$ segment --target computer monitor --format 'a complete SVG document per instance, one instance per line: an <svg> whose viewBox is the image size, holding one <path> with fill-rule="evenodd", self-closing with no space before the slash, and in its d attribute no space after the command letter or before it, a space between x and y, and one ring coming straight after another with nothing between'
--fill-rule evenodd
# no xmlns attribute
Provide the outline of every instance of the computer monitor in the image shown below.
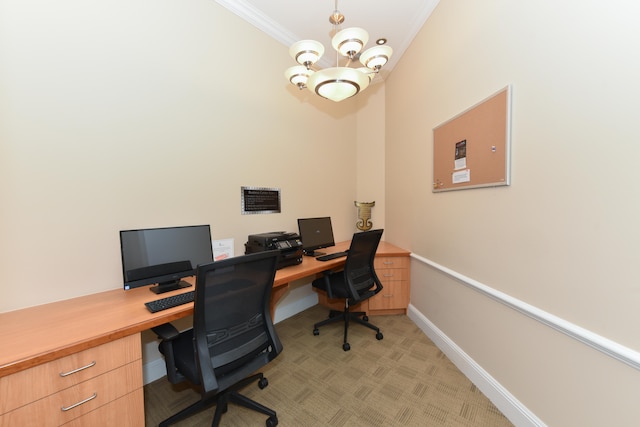
<svg viewBox="0 0 640 427"><path fill-rule="evenodd" d="M120 231L121 254L124 286L125 290L151 284L158 284L149 289L157 294L189 286L190 284L179 279L194 275L198 265L213 262L213 256L210 225L198 225L196 226L187 226L130 230Z"/></svg>
<svg viewBox="0 0 640 427"><path fill-rule="evenodd" d="M330 217L319 217L317 218L302 218L298 219L298 225L299 233L302 243L303 254L310 256L317 256L325 254L316 250L319 249L329 247L335 245L331 221Z"/></svg>

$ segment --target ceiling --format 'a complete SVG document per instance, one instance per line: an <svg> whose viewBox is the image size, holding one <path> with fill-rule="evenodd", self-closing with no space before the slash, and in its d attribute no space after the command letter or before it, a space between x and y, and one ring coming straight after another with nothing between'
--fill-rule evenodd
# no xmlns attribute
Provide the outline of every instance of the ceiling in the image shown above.
<svg viewBox="0 0 640 427"><path fill-rule="evenodd" d="M325 54L320 63L321 67L335 66L336 56L331 44L333 27L328 19L336 7L336 0L217 0L215 1L282 43L285 50L297 40L312 39L321 42L325 47ZM355 0L338 0L337 8L346 18L341 28L360 27L369 32L369 41L364 49L374 46L377 39L384 38L388 40L387 45L393 48L393 56L383 69L384 75L391 71L436 6L439 0L403 0L389 1ZM283 70L295 64L293 58L290 62L282 64Z"/></svg>

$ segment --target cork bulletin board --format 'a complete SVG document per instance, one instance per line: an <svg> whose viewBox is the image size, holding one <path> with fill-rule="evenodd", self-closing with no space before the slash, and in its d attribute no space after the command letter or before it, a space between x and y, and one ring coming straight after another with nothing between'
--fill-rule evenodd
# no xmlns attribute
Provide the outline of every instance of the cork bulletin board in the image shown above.
<svg viewBox="0 0 640 427"><path fill-rule="evenodd" d="M433 129L434 143L433 154L434 167L433 192L439 192L484 187L505 186L510 184L510 136L511 114L511 87L508 86L483 100L456 116Z"/></svg>

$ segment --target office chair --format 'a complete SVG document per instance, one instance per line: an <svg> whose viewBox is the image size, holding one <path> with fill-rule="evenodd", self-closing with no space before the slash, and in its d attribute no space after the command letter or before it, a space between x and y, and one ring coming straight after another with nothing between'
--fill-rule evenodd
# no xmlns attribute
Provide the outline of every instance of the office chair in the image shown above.
<svg viewBox="0 0 640 427"><path fill-rule="evenodd" d="M347 334L350 321L354 321L376 331L376 338L379 340L383 339L383 335L377 327L369 323L365 312L350 312L349 307L372 297L381 291L383 287L375 272L374 265L375 254L384 230L373 230L354 234L345 263L344 270L339 272L325 271L322 276L312 282L312 286L326 292L329 298L345 299L344 311L330 310L329 318L314 325L313 335L319 335L319 327L333 322L344 321L344 332L343 351L350 351L350 345L347 341Z"/></svg>
<svg viewBox="0 0 640 427"><path fill-rule="evenodd" d="M193 328L179 333L170 322L152 329L162 339L159 348L165 359L168 379L173 385L186 381L198 386L202 399L160 423L160 427L167 426L185 418L215 403L216 409L211 426L218 426L223 413L227 412L229 402L234 403L268 415L266 427L275 427L278 423L276 412L238 393L240 389L256 380L261 390L269 384L262 373L253 373L274 359L282 350L282 345L274 329L269 308L270 299L279 251L266 251L258 253L240 256L198 266L196 276L193 323Z"/></svg>

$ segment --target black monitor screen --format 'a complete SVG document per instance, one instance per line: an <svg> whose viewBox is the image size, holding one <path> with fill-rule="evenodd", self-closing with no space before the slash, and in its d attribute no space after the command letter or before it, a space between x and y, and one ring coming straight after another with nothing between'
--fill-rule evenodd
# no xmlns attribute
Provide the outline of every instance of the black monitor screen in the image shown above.
<svg viewBox="0 0 640 427"><path fill-rule="evenodd" d="M320 217L318 218L304 218L298 219L299 234L301 239L305 255L316 256L323 254L316 251L318 249L333 246L335 245L330 217Z"/></svg>
<svg viewBox="0 0 640 427"><path fill-rule="evenodd" d="M158 228L120 231L120 236L124 290L151 284L159 284L150 290L159 293L191 285L179 279L194 275L198 265L213 262L213 257L211 235L209 225Z"/></svg>

